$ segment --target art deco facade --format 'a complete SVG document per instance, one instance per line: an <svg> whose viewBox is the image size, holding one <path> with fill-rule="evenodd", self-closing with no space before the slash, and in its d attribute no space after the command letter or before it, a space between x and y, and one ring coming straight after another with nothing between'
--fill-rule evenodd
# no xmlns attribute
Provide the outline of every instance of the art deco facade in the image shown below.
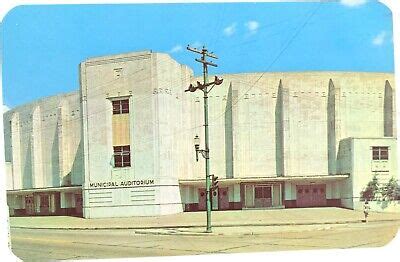
<svg viewBox="0 0 400 262"><path fill-rule="evenodd" d="M175 61L167 54L147 52L137 52L89 59L80 64L80 91L46 98L16 108L4 114L4 128L8 202L11 214L18 215L53 214L78 214L87 218L158 215L205 209L205 174L203 161L196 162L193 141L195 135L203 136L203 94L184 92L188 85L198 80L190 68ZM280 208L323 206L335 206L358 209L360 193L375 174L383 185L393 176L397 176L397 156L394 75L385 73L325 72L265 73L222 74L225 83L214 88L209 99L211 173L219 177L219 189L213 195L213 209Z"/></svg>

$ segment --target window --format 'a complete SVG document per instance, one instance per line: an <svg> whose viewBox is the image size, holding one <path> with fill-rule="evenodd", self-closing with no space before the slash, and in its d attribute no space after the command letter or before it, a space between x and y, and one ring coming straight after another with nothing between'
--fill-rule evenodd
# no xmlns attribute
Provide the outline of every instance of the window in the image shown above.
<svg viewBox="0 0 400 262"><path fill-rule="evenodd" d="M129 113L129 99L125 99L121 100L116 100L112 101L113 109L113 114L122 114Z"/></svg>
<svg viewBox="0 0 400 262"><path fill-rule="evenodd" d="M372 159L375 160L388 160L388 147L372 147Z"/></svg>
<svg viewBox="0 0 400 262"><path fill-rule="evenodd" d="M271 191L271 187L266 187L262 186L264 187L255 187L255 197L256 199L263 198L271 198L272 196Z"/></svg>
<svg viewBox="0 0 400 262"><path fill-rule="evenodd" d="M124 146L114 146L114 167L129 167L131 166L130 155L130 146L128 145Z"/></svg>

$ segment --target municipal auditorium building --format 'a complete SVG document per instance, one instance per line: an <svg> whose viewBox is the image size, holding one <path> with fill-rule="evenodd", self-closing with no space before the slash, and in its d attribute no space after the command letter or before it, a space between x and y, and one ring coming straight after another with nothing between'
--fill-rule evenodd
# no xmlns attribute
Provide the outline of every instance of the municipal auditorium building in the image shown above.
<svg viewBox="0 0 400 262"><path fill-rule="evenodd" d="M51 215L76 215L88 218L135 216L152 216L205 210L205 165L202 157L197 163L193 139L197 134L201 139L200 148L204 148L203 92L183 92L190 84L203 79L193 75L192 69L175 61L168 54L145 51L86 59L79 64L80 89L74 92L48 97L17 107L3 114L7 189L7 199L10 215L16 216ZM219 187L212 197L212 210L269 209L334 206L355 209L361 208L360 193L375 175L382 184L397 174L397 143L394 75L389 73L333 72L287 72L278 73L262 72L218 75L224 80L222 85L214 87L209 98L210 163L211 173L219 177Z"/></svg>

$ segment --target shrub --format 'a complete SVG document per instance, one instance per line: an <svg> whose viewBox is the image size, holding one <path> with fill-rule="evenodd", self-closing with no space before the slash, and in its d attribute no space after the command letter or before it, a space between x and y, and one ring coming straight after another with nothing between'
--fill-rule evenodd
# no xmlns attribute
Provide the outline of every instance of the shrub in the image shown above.
<svg viewBox="0 0 400 262"><path fill-rule="evenodd" d="M367 200L370 201L375 199L376 198L376 194L379 193L378 179L377 179L375 175L372 180L372 181L369 182L366 187L362 192L361 190L361 200L363 201Z"/></svg>
<svg viewBox="0 0 400 262"><path fill-rule="evenodd" d="M387 185L383 188L382 194L385 200L390 200L388 201L396 200L400 199L400 187L397 181L393 176L389 181Z"/></svg>

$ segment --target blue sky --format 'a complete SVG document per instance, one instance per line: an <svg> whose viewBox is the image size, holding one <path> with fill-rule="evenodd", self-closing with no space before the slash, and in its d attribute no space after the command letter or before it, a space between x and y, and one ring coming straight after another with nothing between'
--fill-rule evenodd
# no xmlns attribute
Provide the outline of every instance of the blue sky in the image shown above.
<svg viewBox="0 0 400 262"><path fill-rule="evenodd" d="M198 63L194 62L195 55L185 50L187 44L200 47L204 44L220 57L217 62L220 67L210 69L211 73L259 72L264 71L359 71L394 72L392 24L392 16L389 9L376 1L358 0L341 0L336 2L322 3L274 3L190 4L108 5L82 5L22 6L11 10L3 20L1 36L3 43L3 103L10 108L43 97L79 89L78 64L87 58L91 57L150 49L159 52L167 52L176 60L191 67L198 75L201 69Z"/></svg>

